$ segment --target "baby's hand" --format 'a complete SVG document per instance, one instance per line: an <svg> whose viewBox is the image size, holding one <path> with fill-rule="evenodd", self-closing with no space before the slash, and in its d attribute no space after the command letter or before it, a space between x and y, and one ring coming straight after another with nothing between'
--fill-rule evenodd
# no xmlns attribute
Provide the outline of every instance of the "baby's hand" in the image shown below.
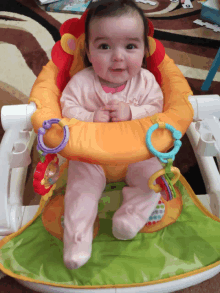
<svg viewBox="0 0 220 293"><path fill-rule="evenodd" d="M106 110L110 111L110 117L112 122L126 121L130 121L132 117L130 106L126 103L121 101L113 100L112 100L104 107L102 107Z"/></svg>
<svg viewBox="0 0 220 293"><path fill-rule="evenodd" d="M104 107L103 107L99 108L99 109L95 111L93 119L94 122L109 122L110 120L110 115L109 111L105 110Z"/></svg>

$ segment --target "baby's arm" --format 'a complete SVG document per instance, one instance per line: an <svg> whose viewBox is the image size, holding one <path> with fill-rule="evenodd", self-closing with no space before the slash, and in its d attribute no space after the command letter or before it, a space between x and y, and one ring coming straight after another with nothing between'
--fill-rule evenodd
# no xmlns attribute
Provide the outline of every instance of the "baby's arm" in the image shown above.
<svg viewBox="0 0 220 293"><path fill-rule="evenodd" d="M62 116L70 119L73 118L83 121L92 122L93 120L94 112L90 112L85 109L82 105L82 101L81 96L82 98L82 92L80 87L74 80L72 78L65 88L63 92L60 100L62 111Z"/></svg>
<svg viewBox="0 0 220 293"><path fill-rule="evenodd" d="M161 113L163 110L163 95L162 91L153 74L150 74L150 78L146 81L146 85L145 90L146 92L145 96L141 98L138 102L139 102L139 106L136 106L130 105L131 112L132 116L132 120L136 119L140 119L149 116L151 116L157 113Z"/></svg>
<svg viewBox="0 0 220 293"><path fill-rule="evenodd" d="M79 82L74 78L73 77L69 83L68 83L63 92L60 100L62 111L62 116L70 119L73 118L83 121L90 122L109 122L110 118L109 111L105 111L104 109L100 108L93 112L87 111L84 106L83 108L82 101L82 95L83 95L80 85L79 87Z"/></svg>
<svg viewBox="0 0 220 293"><path fill-rule="evenodd" d="M145 78L145 81L142 86L145 88L145 93L144 97L139 98L138 103L140 105L134 106L130 104L134 100L133 96L130 103L126 103L121 101L115 100L110 101L103 109L110 111L110 117L112 122L127 121L144 118L148 116L155 115L153 114L162 112L163 108L163 95L162 91L153 74L148 71Z"/></svg>

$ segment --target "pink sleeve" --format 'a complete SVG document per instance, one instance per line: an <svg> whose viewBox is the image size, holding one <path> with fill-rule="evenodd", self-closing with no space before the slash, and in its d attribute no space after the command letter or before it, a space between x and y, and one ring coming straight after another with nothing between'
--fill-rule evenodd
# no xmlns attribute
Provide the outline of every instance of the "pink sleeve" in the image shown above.
<svg viewBox="0 0 220 293"><path fill-rule="evenodd" d="M83 121L89 122L93 122L94 112L90 112L85 109L82 104L82 92L81 87L80 87L76 77L73 77L69 82L65 88L63 92L60 100L62 111L62 116L70 119L73 118Z"/></svg>
<svg viewBox="0 0 220 293"><path fill-rule="evenodd" d="M147 80L145 80L143 85L145 88L145 96L141 98L138 102L139 102L139 106L136 106L130 105L132 116L132 120L144 118L148 116L151 116L157 113L161 113L163 110L163 95L162 91L153 74L150 74L150 77L148 74Z"/></svg>

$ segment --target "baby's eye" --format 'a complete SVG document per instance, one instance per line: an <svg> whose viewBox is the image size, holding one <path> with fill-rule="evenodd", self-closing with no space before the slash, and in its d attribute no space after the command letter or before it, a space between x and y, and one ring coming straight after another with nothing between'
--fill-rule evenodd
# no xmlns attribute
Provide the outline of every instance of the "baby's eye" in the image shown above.
<svg viewBox="0 0 220 293"><path fill-rule="evenodd" d="M98 47L105 50L109 48L109 45L105 44L102 44Z"/></svg>
<svg viewBox="0 0 220 293"><path fill-rule="evenodd" d="M129 44L128 46L127 44L127 49L131 49L137 48L137 46L133 44ZM134 48L132 48L132 47L133 47Z"/></svg>

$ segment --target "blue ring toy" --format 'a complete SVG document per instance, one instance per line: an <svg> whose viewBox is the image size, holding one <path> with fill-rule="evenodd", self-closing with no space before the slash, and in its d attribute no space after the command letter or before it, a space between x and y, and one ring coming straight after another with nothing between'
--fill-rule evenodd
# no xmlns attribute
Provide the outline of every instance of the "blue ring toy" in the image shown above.
<svg viewBox="0 0 220 293"><path fill-rule="evenodd" d="M154 131L159 128L159 124L157 123L156 123L148 129L146 136L146 144L151 153L153 154L160 159L160 161L164 163L168 163L167 159L169 159L171 158L174 162L175 156L178 152L182 144L182 143L180 140L181 136L182 138L182 133L169 124L165 123L165 128L171 131L172 133L172 135L175 140L174 145L174 149L171 151L167 153L162 153L156 150L153 146L151 142L151 136Z"/></svg>
<svg viewBox="0 0 220 293"><path fill-rule="evenodd" d="M63 127L64 135L63 139L59 146L58 146L55 148L50 148L46 147L43 141L43 136L46 132L46 130L50 129L53 123L54 124L58 124L61 119L52 119L48 120L45 120L43 123L43 127L38 130L38 141L37 150L39 151L43 151L42 155L44 156L48 154L57 153L61 151L66 145L69 139L69 129L67 125L66 125Z"/></svg>

